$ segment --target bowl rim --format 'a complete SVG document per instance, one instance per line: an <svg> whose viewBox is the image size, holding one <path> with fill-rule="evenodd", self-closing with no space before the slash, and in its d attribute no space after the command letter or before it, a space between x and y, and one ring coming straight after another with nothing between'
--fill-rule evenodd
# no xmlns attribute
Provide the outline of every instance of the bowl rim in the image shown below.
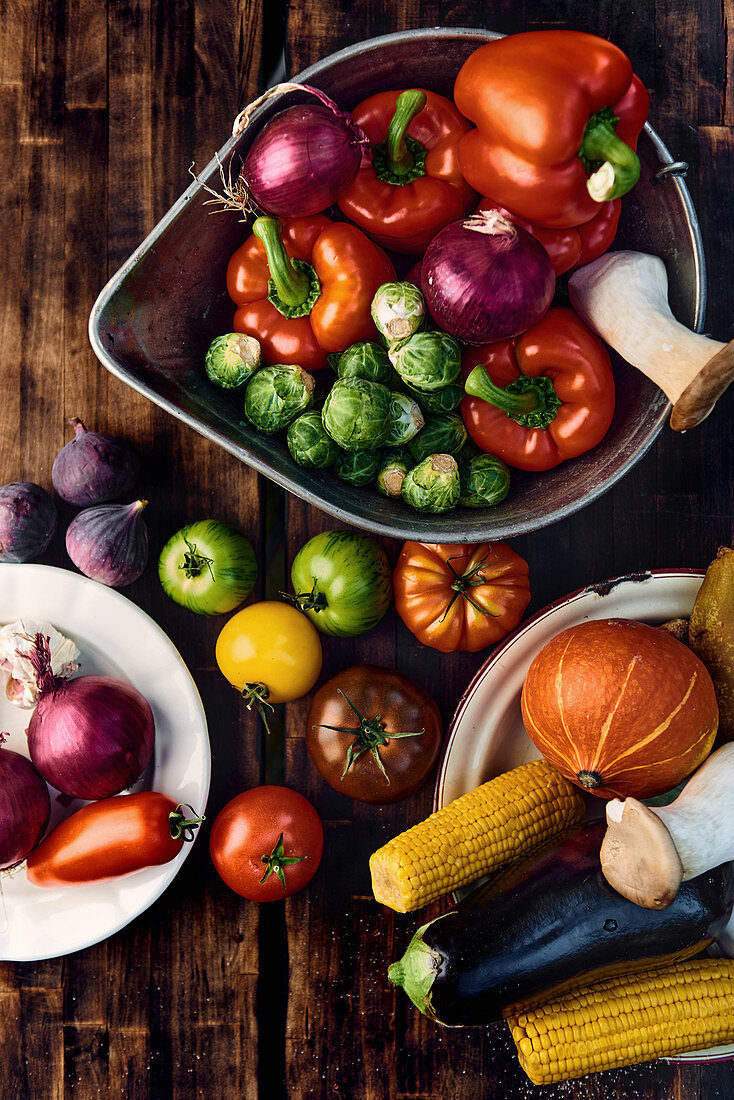
<svg viewBox="0 0 734 1100"><path fill-rule="evenodd" d="M422 517L425 525L418 531L411 523L411 513L365 517L358 508L340 504L337 493L332 501L314 486L299 484L297 467L290 473L279 470L241 444L227 437L212 423L206 423L143 380L131 377L128 370L114 359L102 342L102 315L131 272L194 199L205 191L200 179L208 180L236 148L242 134L232 134L101 290L89 315L88 336L95 356L109 372L143 396L290 493L343 522L377 535L406 540L418 538L426 542L443 542L449 535L445 525L448 516ZM662 392L653 399L658 409L647 430L649 437L614 470L580 496L559 504L538 520L529 508L521 518L513 517L497 525L492 508L484 509L488 516L482 529L475 524L467 534L452 529L450 536L457 544L484 538L493 540L523 536L561 521L592 504L625 477L653 446L668 417L670 406ZM334 65L391 44L440 38L463 38L485 43L505 36L485 28L457 27L428 27L393 32L348 45L307 67L292 78L293 82L317 81L320 75ZM693 314L695 332L703 329L706 304L706 267L700 226L688 188L680 175L670 174L683 208L693 256L694 282ZM677 163L656 131L646 122L643 130L651 142L663 168ZM250 122L255 127L267 108L264 104L254 109Z"/></svg>

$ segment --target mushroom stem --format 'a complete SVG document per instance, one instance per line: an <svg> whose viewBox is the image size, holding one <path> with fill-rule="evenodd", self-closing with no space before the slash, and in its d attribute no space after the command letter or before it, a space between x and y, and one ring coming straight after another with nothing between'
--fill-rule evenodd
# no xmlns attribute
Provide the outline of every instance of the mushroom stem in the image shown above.
<svg viewBox="0 0 734 1100"><path fill-rule="evenodd" d="M734 378L734 341L725 344L694 332L676 320L668 304L668 283L665 265L658 257L630 251L608 253L574 273L568 282L572 305L588 325L629 363L637 368L661 388L673 405L670 424L675 431L683 431L695 426L709 415L718 399Z"/></svg>
<svg viewBox="0 0 734 1100"><path fill-rule="evenodd" d="M680 884L734 858L734 822L730 811L734 793L734 742L730 742L711 754L688 782L677 799L665 807L648 807L632 798L610 801L606 808L608 827L601 849L602 870L609 884L625 897L646 908L665 908L675 897Z"/></svg>

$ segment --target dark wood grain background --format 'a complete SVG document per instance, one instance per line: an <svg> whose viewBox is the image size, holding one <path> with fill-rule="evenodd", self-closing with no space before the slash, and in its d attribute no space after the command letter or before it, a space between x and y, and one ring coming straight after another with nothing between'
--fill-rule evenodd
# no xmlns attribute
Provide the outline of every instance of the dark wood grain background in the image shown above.
<svg viewBox="0 0 734 1100"><path fill-rule="evenodd" d="M700 220L708 265L708 332L721 341L734 337L732 175L734 148L733 6L730 0L565 0L422 2L415 0L262 0L0 0L0 190L3 262L0 301L0 482L29 479L50 487L50 463L69 435L68 416L126 439L141 453L153 551L183 522L211 515L238 524L256 545L261 566L257 595L274 595L285 585L290 557L311 534L334 525L132 392L98 366L87 341L87 318L98 291L189 183L189 164L204 165L227 138L233 117L272 78L283 43L288 74L349 43L392 30L436 25L486 27L504 32L567 26L607 35L627 52L651 93L651 121L675 155L690 162L689 183ZM307 891L262 909L229 893L211 869L205 829L179 877L151 910L102 944L61 959L31 964L0 963L0 1095L3 1100L126 1098L133 1100L276 1100L281 1097L414 1100L518 1098L732 1100L734 1063L701 1066L660 1063L611 1072L554 1088L534 1089L518 1068L506 1026L458 1031L435 1028L387 986L385 964L403 950L417 920L395 917L371 900L366 856L384 839L430 811L433 785L394 808L356 805L325 785L310 765L302 735L308 700L287 707L268 741L214 666L213 647L223 620L203 621L166 600L151 567L127 593L162 625L192 670L206 707L214 759L208 823L230 797L262 781L287 783L311 798L325 821L326 845L322 867ZM575 517L512 543L530 562L534 609L584 584L651 567L703 566L734 537L732 391L702 428L681 438L665 430L656 446L615 489ZM362 660L396 666L433 691L447 720L483 655L446 658L421 647L390 612L377 631L350 643L325 641L325 675ZM44 560L71 568L59 534ZM393 559L400 547L384 542Z"/></svg>

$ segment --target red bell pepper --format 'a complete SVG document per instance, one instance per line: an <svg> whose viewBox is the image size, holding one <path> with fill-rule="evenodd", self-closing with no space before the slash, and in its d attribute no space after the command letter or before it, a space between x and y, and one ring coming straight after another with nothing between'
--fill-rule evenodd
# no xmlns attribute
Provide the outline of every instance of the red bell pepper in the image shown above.
<svg viewBox="0 0 734 1100"><path fill-rule="evenodd" d="M395 278L394 266L382 250L353 225L333 222L322 214L307 218L279 220L265 216L253 222L253 233L231 257L227 271L227 289L237 308L232 329L259 339L265 364L297 364L309 371L326 367L328 353L342 351L352 343L375 338L376 330L370 314L370 305L378 286Z"/></svg>
<svg viewBox="0 0 734 1100"><path fill-rule="evenodd" d="M479 206L478 210L498 209L511 220L524 228L540 242L548 253L557 276L589 263L607 251L615 237L621 211L621 199L615 200L601 204L597 215L590 221L580 226L554 229L539 226L504 209L491 199L485 198Z"/></svg>
<svg viewBox="0 0 734 1100"><path fill-rule="evenodd" d="M453 92L458 109L478 125L459 141L459 163L464 176L473 187L521 217L544 227L563 228L585 224L597 215L600 203L618 198L630 190L639 177L640 165L634 149L648 111L648 95L625 54L607 40L579 31L551 30L520 33L487 43L470 55L458 75Z"/></svg>
<svg viewBox="0 0 734 1100"><path fill-rule="evenodd" d="M458 165L459 139L471 128L448 99L430 91L411 89L402 92L394 91L379 93L360 103L352 112L352 116L368 137L371 148L363 157L356 180L339 195L338 204L343 213L385 247L398 253L415 254L423 252L434 235L447 224L466 215L476 203L476 194L464 180Z"/></svg>
<svg viewBox="0 0 734 1100"><path fill-rule="evenodd" d="M516 338L468 350L461 364L467 394L460 407L469 435L482 450L498 455L510 466L533 471L549 469L567 459L583 454L602 440L610 425L614 413L615 385L607 349L569 307L552 307L541 321Z"/></svg>

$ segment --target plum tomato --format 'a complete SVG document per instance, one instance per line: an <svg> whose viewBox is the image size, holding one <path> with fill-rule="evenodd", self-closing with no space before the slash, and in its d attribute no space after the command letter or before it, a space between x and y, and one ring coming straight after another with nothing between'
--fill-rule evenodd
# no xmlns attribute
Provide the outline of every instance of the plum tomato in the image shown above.
<svg viewBox="0 0 734 1100"><path fill-rule="evenodd" d="M308 800L296 791L283 786L263 785L243 792L226 804L215 819L210 836L210 853L216 870L226 885L240 896L257 902L278 900L294 894L309 882L318 869L323 851L323 828L317 812Z"/></svg>
<svg viewBox="0 0 734 1100"><path fill-rule="evenodd" d="M378 804L394 803L407 797L423 785L437 758L442 738L442 720L436 703L424 689L399 673L383 667L364 665L343 670L323 685L315 695L307 718L306 745L315 766L325 780L335 789L356 800Z"/></svg>

